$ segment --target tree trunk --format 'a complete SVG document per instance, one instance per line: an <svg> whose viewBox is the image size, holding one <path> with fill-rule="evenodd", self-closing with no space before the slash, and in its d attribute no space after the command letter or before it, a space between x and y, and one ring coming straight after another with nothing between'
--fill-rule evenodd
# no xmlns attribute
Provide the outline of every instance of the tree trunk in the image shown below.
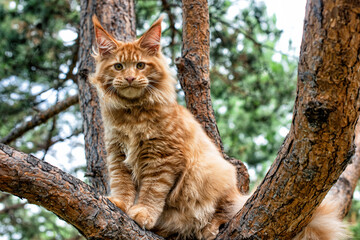
<svg viewBox="0 0 360 240"><path fill-rule="evenodd" d="M88 74L94 71L94 62L90 54L95 43L93 26L91 18L95 13L104 27L119 40L128 41L135 38L135 21L134 4L133 0L107 0L103 1L87 0L81 0L80 45L80 61L78 83L80 95L80 105L83 118L83 124L85 139L85 150L87 162L87 171L86 176L90 177L90 182L101 194L109 194L108 177L107 169L105 165L106 153L104 142L103 126L98 97L95 89L90 84L88 80Z"/></svg>
<svg viewBox="0 0 360 240"><path fill-rule="evenodd" d="M249 189L249 176L246 167L241 161L228 157L224 151L219 131L217 126L211 99L210 86L210 42L209 19L209 13L207 0L182 0L182 7L183 15L182 56L176 60L176 64L179 71L178 76L183 90L185 94L186 106L192 113L204 128L207 134L215 143L226 159L236 166L238 179L238 187L242 193L247 193Z"/></svg>
<svg viewBox="0 0 360 240"><path fill-rule="evenodd" d="M353 142L355 126L359 112L359 69L360 65L358 57L360 38L359 30L360 22L360 2L343 0L330 1L320 0L310 0L307 4L300 58L298 77L297 93L291 129L274 163L261 184L242 210L226 227L217 239L291 239L307 225L313 212L320 203L347 165L354 152Z"/></svg>

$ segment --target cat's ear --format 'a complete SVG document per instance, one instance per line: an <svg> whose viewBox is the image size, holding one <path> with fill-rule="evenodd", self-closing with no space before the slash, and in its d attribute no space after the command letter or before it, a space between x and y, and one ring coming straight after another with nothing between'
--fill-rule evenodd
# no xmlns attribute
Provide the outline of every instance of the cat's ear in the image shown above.
<svg viewBox="0 0 360 240"><path fill-rule="evenodd" d="M152 26L142 35L138 41L139 41L140 47L145 49L147 50L149 54L156 54L160 49L161 29L161 24L163 19L162 15L158 20L154 22Z"/></svg>
<svg viewBox="0 0 360 240"><path fill-rule="evenodd" d="M104 56L110 53L117 48L116 40L102 27L99 21L95 15L93 15L92 19L94 26L95 37L98 49L98 53L102 56Z"/></svg>

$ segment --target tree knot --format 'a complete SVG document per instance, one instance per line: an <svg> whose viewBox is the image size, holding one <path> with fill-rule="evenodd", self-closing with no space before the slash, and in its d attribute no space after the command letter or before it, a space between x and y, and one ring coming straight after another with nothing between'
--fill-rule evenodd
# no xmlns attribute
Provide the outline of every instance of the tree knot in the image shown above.
<svg viewBox="0 0 360 240"><path fill-rule="evenodd" d="M327 106L321 102L317 101L312 101L306 104L305 105L305 109L304 114L308 121L311 127L316 128L321 128L323 124L327 122L330 113L334 111L335 110L331 107Z"/></svg>
<svg viewBox="0 0 360 240"><path fill-rule="evenodd" d="M87 79L88 76L90 71L88 69L84 68L85 69L80 69L79 74L81 78L86 79Z"/></svg>

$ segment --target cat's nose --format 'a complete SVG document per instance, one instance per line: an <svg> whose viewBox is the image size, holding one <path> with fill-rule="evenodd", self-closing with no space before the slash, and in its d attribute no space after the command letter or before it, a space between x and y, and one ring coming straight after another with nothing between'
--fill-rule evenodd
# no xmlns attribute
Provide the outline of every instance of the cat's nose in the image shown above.
<svg viewBox="0 0 360 240"><path fill-rule="evenodd" d="M125 79L130 85L135 79L135 77L129 76L130 77L126 77Z"/></svg>

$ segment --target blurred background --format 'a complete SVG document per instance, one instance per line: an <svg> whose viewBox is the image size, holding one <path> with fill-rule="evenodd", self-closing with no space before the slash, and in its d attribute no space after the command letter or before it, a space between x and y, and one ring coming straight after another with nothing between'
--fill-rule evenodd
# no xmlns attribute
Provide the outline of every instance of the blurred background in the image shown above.
<svg viewBox="0 0 360 240"><path fill-rule="evenodd" d="M242 160L248 168L253 186L260 181L275 158L278 150L290 128L297 78L297 64L301 40L306 1L266 0L209 0L211 47L211 79L212 99L218 125L225 149L229 156ZM0 139L1 143L13 131L37 115L77 94L76 78L80 11L79 1L73 0L0 0ZM70 107L51 117L46 123L37 125L33 129L22 132L21 136L8 140L8 144L24 152L32 154L72 174L86 182L84 144L79 106L74 102ZM0 192L0 240L19 239L39 240L52 239L83 239L76 230L50 212L5 193ZM173 0L136 0L136 20L138 36L162 14L165 14L162 43L163 50L175 74L174 60L180 56L182 27L181 10L181 1ZM360 196L359 189L355 192L353 205L347 219L351 224L354 237L360 239ZM184 95L178 83L178 101L184 105Z"/></svg>

